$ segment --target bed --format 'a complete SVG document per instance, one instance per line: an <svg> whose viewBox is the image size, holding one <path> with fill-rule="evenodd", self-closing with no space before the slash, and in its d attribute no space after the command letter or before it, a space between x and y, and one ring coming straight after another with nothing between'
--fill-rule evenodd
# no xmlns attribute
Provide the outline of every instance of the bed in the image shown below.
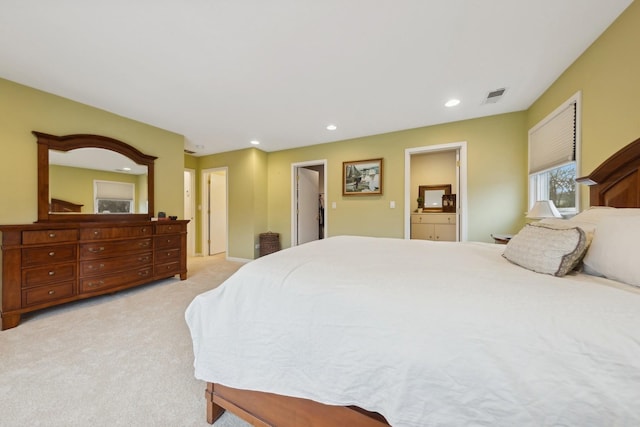
<svg viewBox="0 0 640 427"><path fill-rule="evenodd" d="M218 288L195 297L185 314L193 341L195 377L206 382L207 421L212 424L227 409L255 426L438 426L457 425L518 426L533 425L640 425L640 287L640 278L633 254L640 235L640 210L619 208L640 208L640 139L613 155L583 181L591 184L591 204L605 207L589 209L570 220L548 221L524 227L506 246L474 242L437 242L350 236L338 236L280 251L247 264Z"/></svg>

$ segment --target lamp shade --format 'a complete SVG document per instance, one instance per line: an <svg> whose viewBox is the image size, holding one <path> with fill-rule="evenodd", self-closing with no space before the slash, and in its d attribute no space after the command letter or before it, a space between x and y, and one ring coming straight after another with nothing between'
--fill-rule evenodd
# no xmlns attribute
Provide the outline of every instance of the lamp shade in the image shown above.
<svg viewBox="0 0 640 427"><path fill-rule="evenodd" d="M554 204L551 200L540 200L535 203L533 207L526 216L526 218L534 219L551 218L561 218L562 216Z"/></svg>

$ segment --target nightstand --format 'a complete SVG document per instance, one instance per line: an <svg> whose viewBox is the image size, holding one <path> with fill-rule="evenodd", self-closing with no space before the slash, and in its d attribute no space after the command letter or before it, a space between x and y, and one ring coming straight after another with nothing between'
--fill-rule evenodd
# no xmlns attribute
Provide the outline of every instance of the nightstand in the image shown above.
<svg viewBox="0 0 640 427"><path fill-rule="evenodd" d="M491 234L491 236L496 244L507 244L513 236L510 234Z"/></svg>

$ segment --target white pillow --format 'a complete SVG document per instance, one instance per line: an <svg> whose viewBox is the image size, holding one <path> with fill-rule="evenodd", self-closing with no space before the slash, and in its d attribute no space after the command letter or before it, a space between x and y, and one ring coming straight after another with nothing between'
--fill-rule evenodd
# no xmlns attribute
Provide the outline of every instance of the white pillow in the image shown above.
<svg viewBox="0 0 640 427"><path fill-rule="evenodd" d="M597 224L604 218L615 216L627 216L640 215L640 208L616 208L605 206L593 206L570 218L569 221Z"/></svg>
<svg viewBox="0 0 640 427"><path fill-rule="evenodd" d="M638 257L638 242L640 242L640 214L626 216L618 216L602 218L595 232L591 245L584 258L585 273L602 276L628 284L640 287L640 257Z"/></svg>
<svg viewBox="0 0 640 427"><path fill-rule="evenodd" d="M512 263L536 272L554 275L560 277L565 275L575 267L581 260L587 247L586 233L579 227L565 228L554 228L547 224L534 223L527 225L510 240L505 249L503 256Z"/></svg>

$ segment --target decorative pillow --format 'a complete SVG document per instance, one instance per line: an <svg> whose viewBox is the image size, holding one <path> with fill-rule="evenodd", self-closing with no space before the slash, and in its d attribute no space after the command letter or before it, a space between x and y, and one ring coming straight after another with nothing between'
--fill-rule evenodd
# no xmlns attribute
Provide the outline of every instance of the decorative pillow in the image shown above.
<svg viewBox="0 0 640 427"><path fill-rule="evenodd" d="M566 229L570 228L577 227L581 228L585 233L587 241L587 246L589 246L592 240L594 233L596 229L596 224L592 222L585 222L581 221L571 220L556 218L547 218L540 220L537 224L544 224L552 228L561 229Z"/></svg>
<svg viewBox="0 0 640 427"><path fill-rule="evenodd" d="M511 262L520 266L539 273L549 274L560 277L565 275L575 267L581 260L587 247L587 239L584 231L580 227L564 228L555 228L547 224L533 223L527 225L510 240L502 256Z"/></svg>
<svg viewBox="0 0 640 427"><path fill-rule="evenodd" d="M586 273L602 276L635 286L640 286L640 260L637 254L640 240L640 214L630 216L619 216L603 218L599 224L594 236L592 243L583 260Z"/></svg>

